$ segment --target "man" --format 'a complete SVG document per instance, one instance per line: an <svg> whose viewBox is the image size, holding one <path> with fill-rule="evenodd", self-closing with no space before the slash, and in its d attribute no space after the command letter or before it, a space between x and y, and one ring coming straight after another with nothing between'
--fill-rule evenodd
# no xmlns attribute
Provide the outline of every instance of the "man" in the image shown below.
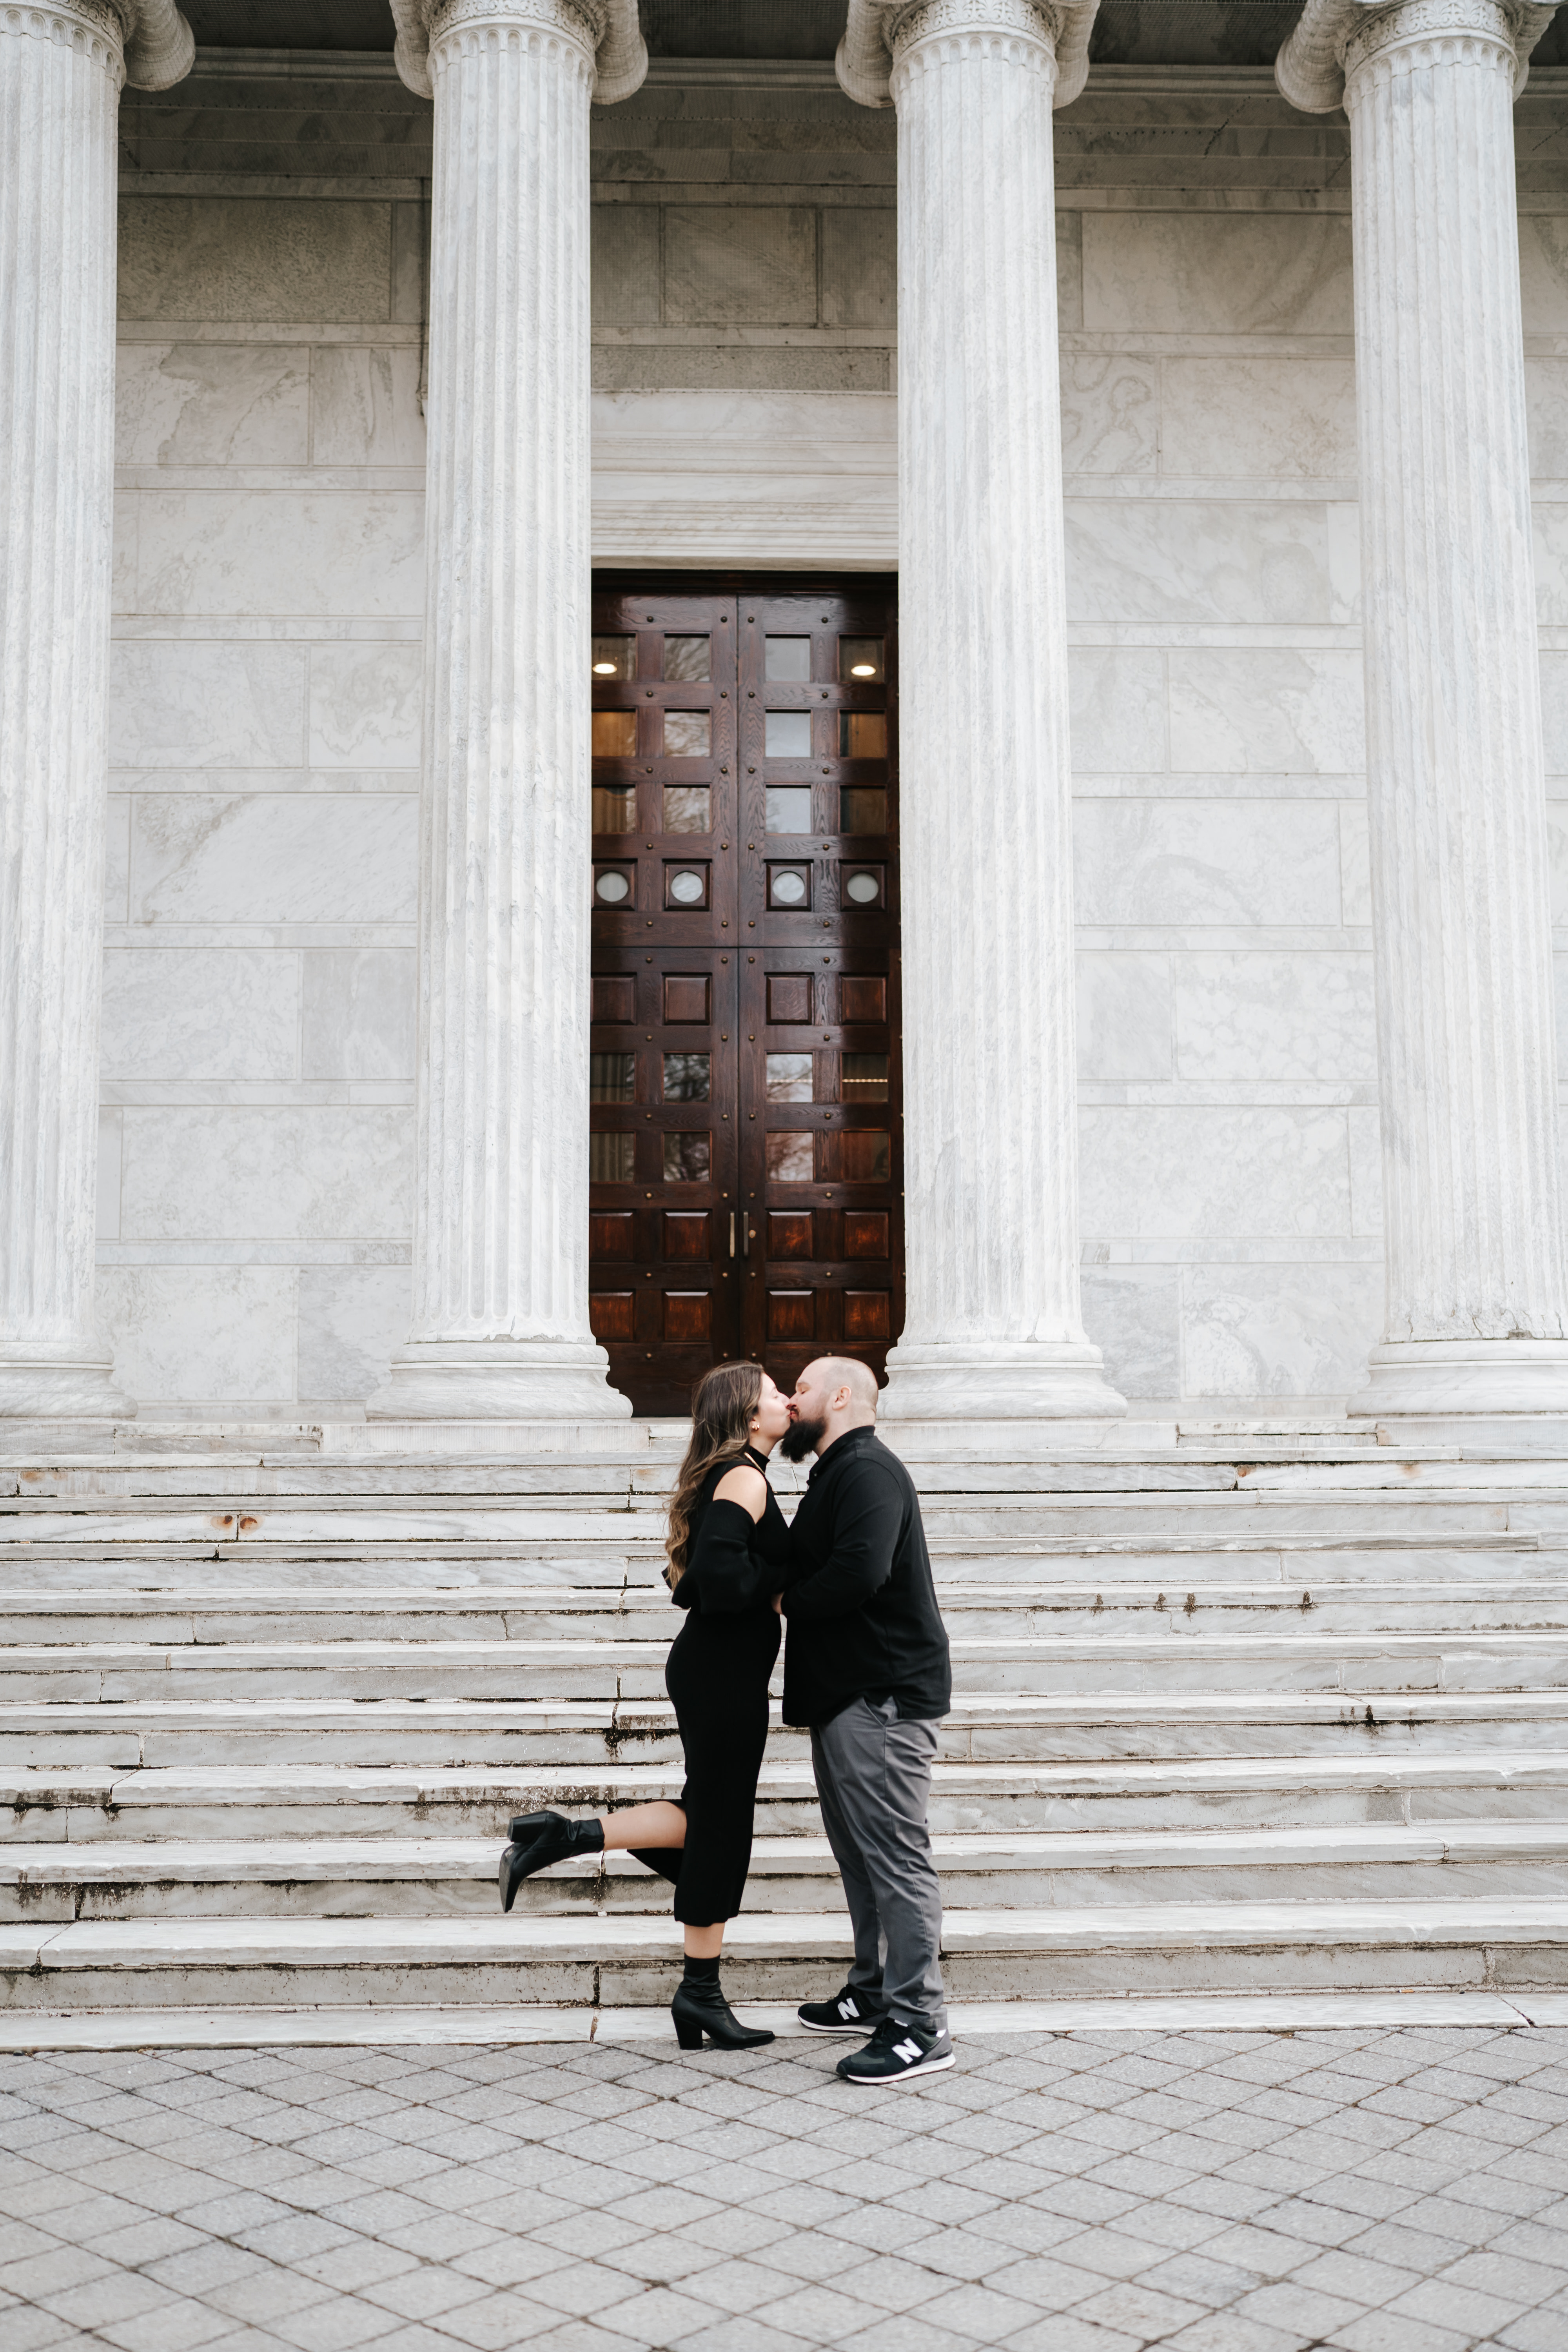
<svg viewBox="0 0 1568 2352"><path fill-rule="evenodd" d="M855 1939L850 1979L835 2000L802 2006L801 2021L820 2032L874 2032L865 2048L839 2062L839 2075L868 2085L905 2082L953 2064L940 1965L941 1897L926 1820L938 1723L952 1704L949 1646L936 1599L917 1497L906 1467L875 1435L876 1377L862 1363L826 1357L805 1368L790 1400L792 1425L780 1448L790 1460L817 1455L792 1529L792 1564L781 1607L787 1622L784 1715L790 1725L810 1727L816 1780L824 1822L844 1885Z"/></svg>

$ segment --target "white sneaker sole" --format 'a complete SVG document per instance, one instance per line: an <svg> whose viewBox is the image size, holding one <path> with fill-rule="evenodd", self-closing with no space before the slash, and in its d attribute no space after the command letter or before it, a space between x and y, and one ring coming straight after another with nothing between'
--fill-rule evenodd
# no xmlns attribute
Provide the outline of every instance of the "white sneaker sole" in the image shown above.
<svg viewBox="0 0 1568 2352"><path fill-rule="evenodd" d="M896 2074L864 2075L852 2074L843 2074L840 2078L866 2087L883 2087L898 2085L952 2067L955 2062L954 2053L950 2051L947 2054L928 2059Z"/></svg>
<svg viewBox="0 0 1568 2352"><path fill-rule="evenodd" d="M874 2025L868 2028L865 2021L848 2021L832 2025L821 2024L799 2016L797 2011L797 2020L805 2030L818 2033L836 2034L868 2038L868 2032L876 2031Z"/></svg>

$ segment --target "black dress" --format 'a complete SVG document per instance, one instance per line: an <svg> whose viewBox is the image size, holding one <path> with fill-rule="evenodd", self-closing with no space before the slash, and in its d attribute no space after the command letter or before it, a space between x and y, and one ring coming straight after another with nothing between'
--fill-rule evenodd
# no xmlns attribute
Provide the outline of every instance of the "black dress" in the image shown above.
<svg viewBox="0 0 1568 2352"><path fill-rule="evenodd" d="M687 1563L671 1598L688 1613L667 1658L666 1686L676 1710L687 1775L679 1803L688 1815L685 1848L637 1850L635 1858L675 1882L674 1916L684 1924L708 1926L731 1918L740 1909L751 1858L755 1796L768 1727L768 1681L780 1645L781 1625L771 1597L784 1582L789 1532L771 1488L760 1522L736 1502L713 1500L713 1491L735 1462L717 1465L705 1481L691 1516ZM742 1458L765 1473L766 1457L748 1447Z"/></svg>

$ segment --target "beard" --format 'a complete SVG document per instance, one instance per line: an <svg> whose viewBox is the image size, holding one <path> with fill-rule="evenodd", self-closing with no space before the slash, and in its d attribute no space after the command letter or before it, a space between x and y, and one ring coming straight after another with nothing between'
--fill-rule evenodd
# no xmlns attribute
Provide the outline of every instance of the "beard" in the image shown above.
<svg viewBox="0 0 1568 2352"><path fill-rule="evenodd" d="M815 1450L826 1429L826 1416L809 1420L804 1416L795 1419L779 1443L779 1450L785 1459L792 1462L799 1462Z"/></svg>

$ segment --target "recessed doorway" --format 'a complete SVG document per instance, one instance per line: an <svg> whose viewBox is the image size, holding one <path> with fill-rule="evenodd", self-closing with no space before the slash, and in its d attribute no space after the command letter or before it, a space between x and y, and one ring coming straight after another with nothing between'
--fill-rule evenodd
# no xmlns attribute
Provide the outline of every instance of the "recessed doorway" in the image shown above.
<svg viewBox="0 0 1568 2352"><path fill-rule="evenodd" d="M718 1360L753 1356L787 1389L814 1354L847 1353L881 1370L903 1315L901 1111L899 1039L896 599L891 581L860 579L823 586L619 576L598 579L593 620L593 1022L591 1053L591 1319L618 1386L640 1414L684 1414L695 1379Z"/></svg>

